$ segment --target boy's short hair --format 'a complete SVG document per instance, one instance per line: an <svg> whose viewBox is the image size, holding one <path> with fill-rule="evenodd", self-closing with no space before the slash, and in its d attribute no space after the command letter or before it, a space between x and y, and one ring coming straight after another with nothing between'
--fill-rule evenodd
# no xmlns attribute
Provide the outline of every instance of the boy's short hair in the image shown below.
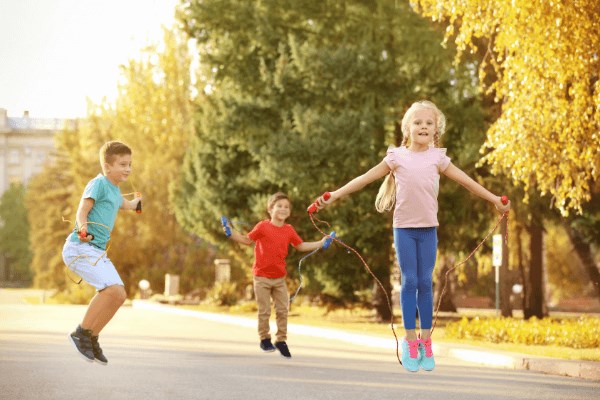
<svg viewBox="0 0 600 400"><path fill-rule="evenodd" d="M132 155L132 150L127 145L119 141L109 141L104 144L100 149L99 154L100 163L102 168L104 169L104 164L111 164L114 160L115 156L120 155Z"/></svg>
<svg viewBox="0 0 600 400"><path fill-rule="evenodd" d="M270 211L273 207L276 202L282 199L287 199L291 206L291 202L289 198L286 194L281 192L278 192L274 194L268 199L267 206L267 211Z"/></svg>

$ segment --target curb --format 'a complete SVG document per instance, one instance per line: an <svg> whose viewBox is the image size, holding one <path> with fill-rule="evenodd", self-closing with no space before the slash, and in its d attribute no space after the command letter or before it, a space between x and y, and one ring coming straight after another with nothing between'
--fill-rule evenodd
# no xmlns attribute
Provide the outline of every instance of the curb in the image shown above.
<svg viewBox="0 0 600 400"><path fill-rule="evenodd" d="M567 376L600 381L600 362L588 361L564 360L551 358L531 357L523 354L485 350L481 348L447 343L434 343L433 347L435 354L479 365L498 368L535 371L553 375ZM396 344L393 338L388 339L361 334L349 333L341 330L296 324L288 324L288 331L297 334L336 340L374 348L386 349L395 348ZM186 316L235 325L256 328L256 319L183 309L176 307L143 300L132 300L132 307L135 308Z"/></svg>

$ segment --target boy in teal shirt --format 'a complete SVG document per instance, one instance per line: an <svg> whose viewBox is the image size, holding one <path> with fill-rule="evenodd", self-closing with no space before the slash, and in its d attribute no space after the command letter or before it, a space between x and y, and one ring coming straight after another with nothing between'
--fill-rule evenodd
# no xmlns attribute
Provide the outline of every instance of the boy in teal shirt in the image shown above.
<svg viewBox="0 0 600 400"><path fill-rule="evenodd" d="M62 253L65 264L85 281L97 289L97 293L90 303L83 320L74 332L70 334L69 339L85 360L106 365L107 361L99 344L99 333L112 318L127 298L123 283L115 267L106 255L107 245L114 225L118 210L135 210L142 198L137 194L135 200L127 200L122 196L118 185L126 181L131 171L132 152L128 146L118 141L104 143L100 150L100 162L103 173L99 174L87 184L79 204L76 217L76 228L67 238Z"/></svg>

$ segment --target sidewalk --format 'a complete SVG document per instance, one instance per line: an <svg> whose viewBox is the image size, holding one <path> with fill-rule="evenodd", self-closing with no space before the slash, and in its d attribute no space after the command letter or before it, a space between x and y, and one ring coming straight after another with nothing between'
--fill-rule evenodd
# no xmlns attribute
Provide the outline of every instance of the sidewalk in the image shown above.
<svg viewBox="0 0 600 400"><path fill-rule="evenodd" d="M460 360L490 367L535 371L548 374L568 376L600 381L600 362L563 360L559 359L538 357L515 353L491 351L481 347L444 343L434 343L434 353L441 356ZM396 346L394 338L388 339L361 334L351 333L339 330L295 324L288 324L288 331L295 334L313 336L347 342L370 347L389 349ZM189 310L142 300L134 300L131 307L203 319L235 325L256 328L256 320L250 318Z"/></svg>

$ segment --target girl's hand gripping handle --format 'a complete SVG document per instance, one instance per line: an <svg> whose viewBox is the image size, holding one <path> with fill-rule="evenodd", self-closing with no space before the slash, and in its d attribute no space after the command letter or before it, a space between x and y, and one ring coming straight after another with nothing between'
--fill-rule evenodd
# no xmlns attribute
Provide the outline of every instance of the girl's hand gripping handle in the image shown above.
<svg viewBox="0 0 600 400"><path fill-rule="evenodd" d="M319 210L323 205L320 200L321 198L319 198L308 207L307 211L311 214L319 211ZM326 192L321 196L323 200L325 202L329 200L331 196L330 192Z"/></svg>

